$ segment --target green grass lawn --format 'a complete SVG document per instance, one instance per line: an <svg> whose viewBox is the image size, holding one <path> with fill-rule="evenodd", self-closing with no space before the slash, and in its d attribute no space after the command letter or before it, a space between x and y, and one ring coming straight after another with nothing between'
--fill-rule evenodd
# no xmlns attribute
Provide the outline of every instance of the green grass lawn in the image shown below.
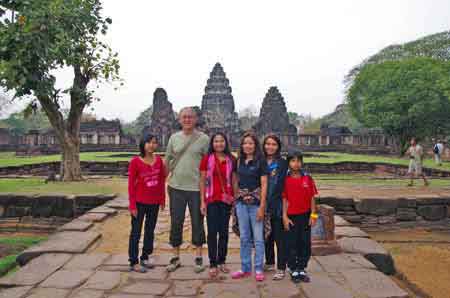
<svg viewBox="0 0 450 298"><path fill-rule="evenodd" d="M0 167L15 166L34 164L49 162L60 161L61 159L61 155L46 155L42 156L20 157L16 156L14 152L0 152ZM95 161L104 162L127 161L131 159L128 157L110 157L111 155L122 154L138 154L131 152L84 152L80 154L80 161Z"/></svg>
<svg viewBox="0 0 450 298"><path fill-rule="evenodd" d="M126 185L127 181L125 178L97 179L93 179L80 182L52 182L45 184L44 179L34 178L29 178L13 179L5 178L0 180L0 193L24 193L47 194L71 194L75 195L84 194L107 194L120 193L126 190Z"/></svg>
<svg viewBox="0 0 450 298"><path fill-rule="evenodd" d="M408 165L409 161L407 158L401 158L393 156L378 156L374 155L352 154L331 152L327 153L322 152L313 154L322 156L324 157L309 157L305 158L305 162L323 163L327 164L332 163L351 161L377 163L385 163L403 165ZM13 166L41 163L45 162L60 161L61 157L60 155L37 156L29 157L18 157L12 152L4 152L0 154L0 167ZM127 157L110 156L120 154L135 154L132 152L85 152L80 154L80 161L87 161L111 162L120 161L127 161L131 159ZM450 162L444 162L441 167L437 166L431 158L424 160L424 166L426 167L445 170L450 170Z"/></svg>
<svg viewBox="0 0 450 298"><path fill-rule="evenodd" d="M43 236L16 236L18 237L10 236L0 236L0 247L2 248L2 252L7 251L7 255L0 258L0 276L5 274L12 270L17 266L16 262L16 258L19 253L29 247L47 239L47 237Z"/></svg>
<svg viewBox="0 0 450 298"><path fill-rule="evenodd" d="M368 174L318 174L314 175L313 173L313 178L314 178L319 188L324 185L337 186L404 186L410 181L406 178L398 178L384 177ZM450 179L441 178L437 179L429 179L430 185L432 187L450 187ZM419 181L414 184L421 187L422 181Z"/></svg>
<svg viewBox="0 0 450 298"><path fill-rule="evenodd" d="M333 163L351 161L359 162L380 163L386 163L398 165L403 165L407 166L409 163L409 158L402 158L394 156L382 156L372 155L354 154L331 152L321 152L319 153L314 153L314 154L323 156L325 157L315 157L305 158L305 163L311 162L318 163ZM450 170L450 162L444 162L442 166L437 166L432 158L428 158L424 160L424 167L445 170Z"/></svg>

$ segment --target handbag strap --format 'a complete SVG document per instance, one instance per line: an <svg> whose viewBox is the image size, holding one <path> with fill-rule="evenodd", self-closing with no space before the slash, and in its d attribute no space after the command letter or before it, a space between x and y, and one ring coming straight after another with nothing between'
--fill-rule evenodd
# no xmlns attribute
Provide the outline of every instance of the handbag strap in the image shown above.
<svg viewBox="0 0 450 298"><path fill-rule="evenodd" d="M180 151L176 157L175 155L175 157L171 164L170 170L171 174L176 168L179 162L186 152L190 146L196 142L199 138L200 137L200 133L194 133L189 140Z"/></svg>

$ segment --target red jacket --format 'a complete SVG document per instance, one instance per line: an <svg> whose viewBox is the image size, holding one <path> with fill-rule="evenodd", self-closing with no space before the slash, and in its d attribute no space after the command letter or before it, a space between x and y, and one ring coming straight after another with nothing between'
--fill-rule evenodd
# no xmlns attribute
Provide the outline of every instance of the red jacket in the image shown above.
<svg viewBox="0 0 450 298"><path fill-rule="evenodd" d="M165 204L165 186L166 172L164 164L161 158L157 155L155 155L155 160L152 166L145 163L144 162L141 157L135 157L130 161L129 168L128 186L129 200L129 210L136 210L136 202L144 204L157 204L161 205Z"/></svg>

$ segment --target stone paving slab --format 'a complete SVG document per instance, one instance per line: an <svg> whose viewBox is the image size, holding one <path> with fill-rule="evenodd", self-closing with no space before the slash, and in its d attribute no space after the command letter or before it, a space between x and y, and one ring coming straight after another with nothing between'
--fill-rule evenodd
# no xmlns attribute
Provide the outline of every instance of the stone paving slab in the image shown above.
<svg viewBox="0 0 450 298"><path fill-rule="evenodd" d="M114 215L118 213L118 211L116 209L108 207L103 205L92 209L87 212L87 214L99 213L103 214Z"/></svg>
<svg viewBox="0 0 450 298"><path fill-rule="evenodd" d="M365 297L372 298L405 298L409 297L408 293L403 290L392 281L391 279L380 272L375 270L361 269L355 269L351 270L343 271L342 273L353 290L359 293Z"/></svg>
<svg viewBox="0 0 450 298"><path fill-rule="evenodd" d="M93 225L93 223L91 222L83 221L76 219L75 219L59 228L58 231L77 231L82 232L86 231L92 227Z"/></svg>
<svg viewBox="0 0 450 298"><path fill-rule="evenodd" d="M198 280L194 280L196 281L175 281L171 291L174 296L194 296L198 293L201 286L202 286L202 282Z"/></svg>
<svg viewBox="0 0 450 298"><path fill-rule="evenodd" d="M194 272L194 267L188 266L182 266L175 271L170 273L168 279L173 280L208 280L209 278L208 268L202 272L198 274Z"/></svg>
<svg viewBox="0 0 450 298"><path fill-rule="evenodd" d="M338 255L319 256L315 258L322 266L327 272L338 272L343 270L352 269L363 269L361 268L377 269L374 265L365 259L362 255L358 254L350 255L352 254L336 254Z"/></svg>
<svg viewBox="0 0 450 298"><path fill-rule="evenodd" d="M102 291L91 290L87 289L82 289L84 290L79 291L71 296L71 298L103 298L105 297L105 293Z"/></svg>
<svg viewBox="0 0 450 298"><path fill-rule="evenodd" d="M349 237L353 237L370 238L370 236L365 232L359 228L355 227L342 226L339 226L335 227L335 232L336 238Z"/></svg>
<svg viewBox="0 0 450 298"><path fill-rule="evenodd" d="M342 286L325 274L311 274L311 283L301 283L300 286L307 298L354 298L354 297L350 290Z"/></svg>
<svg viewBox="0 0 450 298"><path fill-rule="evenodd" d="M122 198L118 198L116 199L115 199L106 203L104 206L105 206L116 209L128 209L129 205L129 201L126 199Z"/></svg>
<svg viewBox="0 0 450 298"><path fill-rule="evenodd" d="M239 283L209 283L202 286L200 290L200 295L197 297L204 298L217 298L236 297L255 298L259 298L260 296L258 289L255 282L251 283L241 282Z"/></svg>
<svg viewBox="0 0 450 298"><path fill-rule="evenodd" d="M358 253L363 255L367 259L371 262L381 271L386 274L394 274L395 272L394 262L391 255L377 242L371 239L363 238L355 238L345 237L338 240L338 243L344 252L351 253Z"/></svg>
<svg viewBox="0 0 450 298"><path fill-rule="evenodd" d="M83 215L79 217L78 216L78 220L89 222L101 222L105 220L109 215L104 213L87 213Z"/></svg>
<svg viewBox="0 0 450 298"><path fill-rule="evenodd" d="M71 270L94 270L98 267L103 263L110 257L110 255L106 253L93 253L89 254L85 254L75 255L64 267L64 269Z"/></svg>
<svg viewBox="0 0 450 298"><path fill-rule="evenodd" d="M150 269L145 273L131 272L127 275L132 279L137 280L164 280L168 277L168 273L165 267L156 267L152 269Z"/></svg>
<svg viewBox="0 0 450 298"><path fill-rule="evenodd" d="M18 256L17 260L20 265L24 265L29 261L34 258L45 253L70 253L72 254L85 252L95 241L101 237L101 233L90 231L84 232L59 232L51 235L48 240L31 247L23 252Z"/></svg>
<svg viewBox="0 0 450 298"><path fill-rule="evenodd" d="M43 288L38 288L33 290L31 295L26 298L67 298L70 293L70 290L61 289Z"/></svg>
<svg viewBox="0 0 450 298"><path fill-rule="evenodd" d="M165 294L169 289L171 285L168 283L144 281L146 282L137 282L129 285L120 290L121 293L128 294L135 294L156 295L161 296Z"/></svg>
<svg viewBox="0 0 450 298"><path fill-rule="evenodd" d="M271 276L266 276L266 280L263 282L258 284L261 294L261 298L286 298L290 297L303 298L304 296L300 291L298 285L295 284L290 280L289 275L286 275L284 280L278 281L273 281Z"/></svg>
<svg viewBox="0 0 450 298"><path fill-rule="evenodd" d="M43 281L66 263L68 262L72 255L66 254L45 254L34 259L16 272L0 279L0 285L7 286L33 286Z"/></svg>
<svg viewBox="0 0 450 298"><path fill-rule="evenodd" d="M335 215L334 217L335 225L336 227L345 226L351 226L351 224L343 218L340 216Z"/></svg>
<svg viewBox="0 0 450 298"><path fill-rule="evenodd" d="M113 289L119 286L121 281L121 274L120 272L98 271L93 275L92 275L84 286L84 288L88 289L99 290L103 290L108 291Z"/></svg>
<svg viewBox="0 0 450 298"><path fill-rule="evenodd" d="M73 289L78 287L86 281L94 272L89 270L61 270L57 271L43 282L40 287L46 288L67 289Z"/></svg>
<svg viewBox="0 0 450 298"><path fill-rule="evenodd" d="M152 295L133 295L120 293L118 294L114 294L110 296L106 296L109 298L154 298L154 296Z"/></svg>
<svg viewBox="0 0 450 298"><path fill-rule="evenodd" d="M22 287L16 287L0 290L0 298L24 298L27 294L32 288L32 286L26 286Z"/></svg>

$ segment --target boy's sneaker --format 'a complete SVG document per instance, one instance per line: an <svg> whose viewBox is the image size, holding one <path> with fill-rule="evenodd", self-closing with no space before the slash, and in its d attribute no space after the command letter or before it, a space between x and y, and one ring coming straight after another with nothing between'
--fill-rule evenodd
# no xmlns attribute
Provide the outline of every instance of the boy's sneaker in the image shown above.
<svg viewBox="0 0 450 298"><path fill-rule="evenodd" d="M303 270L299 272L300 278L301 281L307 283L311 282L310 281L310 279L306 272Z"/></svg>
<svg viewBox="0 0 450 298"><path fill-rule="evenodd" d="M142 260L140 261L140 265L148 269L153 269L154 267L154 265L152 259L147 259L149 260Z"/></svg>
<svg viewBox="0 0 450 298"><path fill-rule="evenodd" d="M291 280L295 283L299 283L301 281L300 272L296 271L295 271L291 273Z"/></svg>
<svg viewBox="0 0 450 298"><path fill-rule="evenodd" d="M196 257L195 260L194 272L198 274L199 273L203 272L205 270L205 266L203 264L203 258L201 257Z"/></svg>
<svg viewBox="0 0 450 298"><path fill-rule="evenodd" d="M166 268L167 271L169 272L173 272L181 266L181 263L179 257L172 257L170 261L170 263Z"/></svg>
<svg viewBox="0 0 450 298"><path fill-rule="evenodd" d="M141 265L140 264L136 264L134 265L130 265L129 270L131 272L146 273L147 271L147 269Z"/></svg>

